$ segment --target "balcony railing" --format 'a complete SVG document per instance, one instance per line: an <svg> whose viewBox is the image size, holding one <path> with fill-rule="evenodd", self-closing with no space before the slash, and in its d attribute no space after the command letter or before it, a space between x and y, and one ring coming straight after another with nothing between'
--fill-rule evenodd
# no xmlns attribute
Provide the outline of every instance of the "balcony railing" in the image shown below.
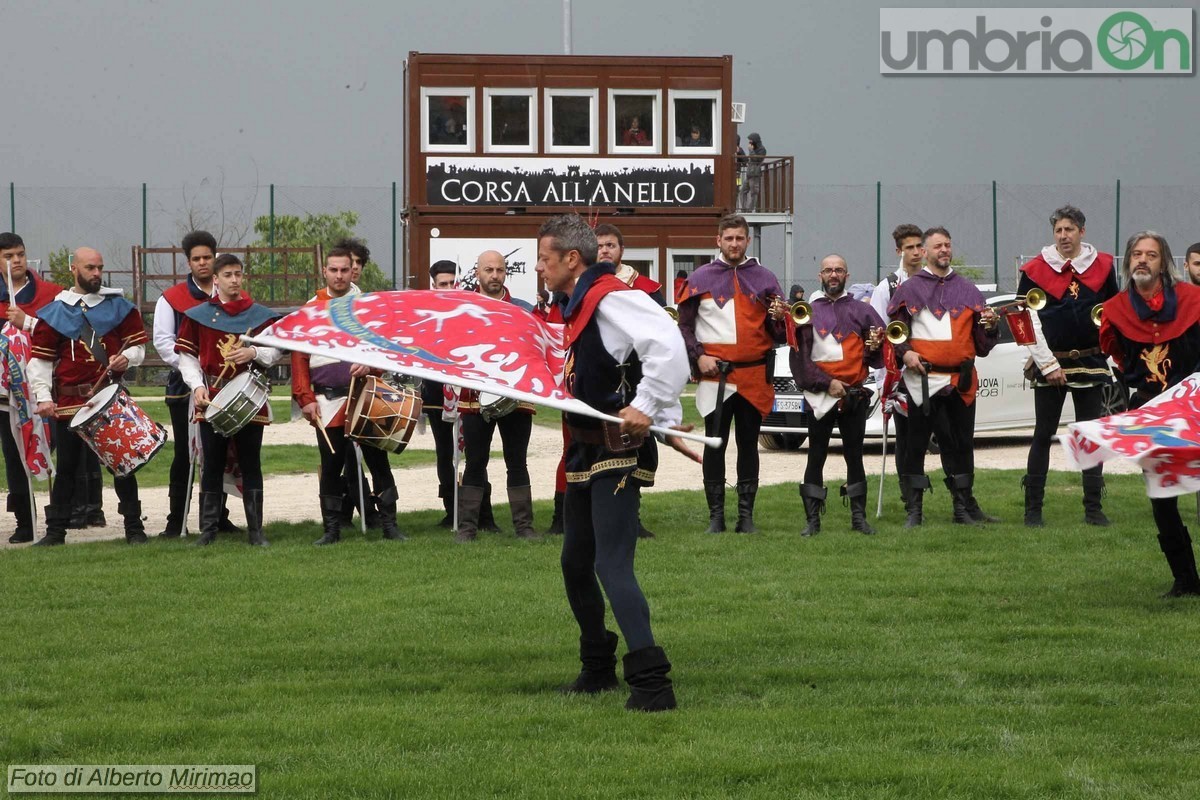
<svg viewBox="0 0 1200 800"><path fill-rule="evenodd" d="M739 165L738 178L730 205L742 213L792 214L794 198L794 156L764 156L757 165L762 169L757 177L751 174L756 166L749 158Z"/></svg>

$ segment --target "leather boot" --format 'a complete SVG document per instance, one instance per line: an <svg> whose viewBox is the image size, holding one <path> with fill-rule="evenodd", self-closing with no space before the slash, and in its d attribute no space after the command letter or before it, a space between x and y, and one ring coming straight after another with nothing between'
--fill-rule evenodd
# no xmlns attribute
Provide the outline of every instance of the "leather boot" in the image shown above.
<svg viewBox="0 0 1200 800"><path fill-rule="evenodd" d="M492 505L492 487L489 481L484 488L484 495L480 507L477 529L487 532L494 533L500 533L502 532L495 520Z"/></svg>
<svg viewBox="0 0 1200 800"><path fill-rule="evenodd" d="M625 705L626 709L652 712L665 711L675 709L677 705L671 680L668 676L671 666L662 648L657 646L653 646L627 653L623 659L625 679L632 689L631 694Z"/></svg>
<svg viewBox="0 0 1200 800"><path fill-rule="evenodd" d="M968 513L966 509L966 501L972 482L972 477L969 473L947 475L943 481L951 495L952 501L952 522L956 524L973 525L978 524Z"/></svg>
<svg viewBox="0 0 1200 800"><path fill-rule="evenodd" d="M735 532L742 533L757 533L758 530L753 521L753 513L758 485L758 481L745 480L737 482L736 487L738 498L738 520L735 527Z"/></svg>
<svg viewBox="0 0 1200 800"><path fill-rule="evenodd" d="M841 485L840 495L848 502L851 512L852 529L865 535L873 535L877 531L868 523L866 515L867 485L865 481L857 483Z"/></svg>
<svg viewBox="0 0 1200 800"><path fill-rule="evenodd" d="M454 498L454 486L450 486L440 485L438 497L443 501L444 517L437 524L438 527L450 529L453 528Z"/></svg>
<svg viewBox="0 0 1200 800"><path fill-rule="evenodd" d="M901 483L905 486L907 491L905 528L920 527L923 523L923 496L926 491L933 491L928 475L924 474L910 475L900 475Z"/></svg>
<svg viewBox="0 0 1200 800"><path fill-rule="evenodd" d="M565 694L597 694L619 688L619 681L616 674L616 659L615 654L618 643L618 635L608 630L603 640L590 640L580 637L580 660L582 664L581 672L573 682L561 687L559 691Z"/></svg>
<svg viewBox="0 0 1200 800"><path fill-rule="evenodd" d="M65 544L65 540L67 532L67 526L70 516L70 511L58 512L52 506L47 506L45 510L46 532L42 538L35 542L33 546L53 546Z"/></svg>
<svg viewBox="0 0 1200 800"><path fill-rule="evenodd" d="M983 511L973 493L973 485L974 475L970 475L972 485L967 487L964 497L964 507L967 514L970 519L977 523L998 523L1002 520Z"/></svg>
<svg viewBox="0 0 1200 800"><path fill-rule="evenodd" d="M262 529L263 523L263 490L243 490L243 505L246 521L249 544L262 547L269 546L269 541L264 537Z"/></svg>
<svg viewBox="0 0 1200 800"><path fill-rule="evenodd" d="M86 512L87 527L106 527L107 523L103 508L103 474L97 469L88 471L86 477L88 498Z"/></svg>
<svg viewBox="0 0 1200 800"><path fill-rule="evenodd" d="M221 511L218 526L218 532L223 533L235 533L239 534L244 532L243 529L238 527L231 521L228 506L228 495L221 492Z"/></svg>
<svg viewBox="0 0 1200 800"><path fill-rule="evenodd" d="M1165 599L1185 596L1200 595L1200 576L1198 576L1193 548L1188 529L1183 527L1181 534L1174 536L1159 534L1158 541L1171 569L1174 580L1172 587L1160 597Z"/></svg>
<svg viewBox="0 0 1200 800"><path fill-rule="evenodd" d="M547 535L560 535L565 532L563 514L565 494L564 492L555 492L554 497L554 509L551 523L547 531Z"/></svg>
<svg viewBox="0 0 1200 800"><path fill-rule="evenodd" d="M798 486L805 512L806 520L806 527L802 530L801 535L806 537L813 536L821 531L821 516L825 511L827 492L827 488L821 485L803 483Z"/></svg>
<svg viewBox="0 0 1200 800"><path fill-rule="evenodd" d="M10 493L7 499L7 509L14 514L16 522L15 532L7 540L12 544L19 544L32 542L34 538L32 515L32 510L30 506L30 499L28 495L19 495Z"/></svg>
<svg viewBox="0 0 1200 800"><path fill-rule="evenodd" d="M169 491L169 510L164 529L158 534L156 538L178 538L182 535L184 523L184 507L186 499L186 488L181 486L181 490L176 490L174 486Z"/></svg>
<svg viewBox="0 0 1200 800"><path fill-rule="evenodd" d="M214 541L218 533L223 500L224 496L222 492L202 492L199 496L199 521L200 535L195 544L199 546L206 546Z"/></svg>
<svg viewBox="0 0 1200 800"><path fill-rule="evenodd" d="M541 537L534 531L534 512L530 486L522 486L520 487L508 487L508 495L515 536L520 539L531 541L540 541Z"/></svg>
<svg viewBox="0 0 1200 800"><path fill-rule="evenodd" d="M643 525L639 514L638 523L638 531L637 538L642 539L652 539L656 538L655 534L649 530Z"/></svg>
<svg viewBox="0 0 1200 800"><path fill-rule="evenodd" d="M704 482L704 488L710 516L710 523L706 533L722 533L726 531L724 515L725 493L725 486L723 482Z"/></svg>
<svg viewBox="0 0 1200 800"><path fill-rule="evenodd" d="M1027 474L1021 479L1025 492L1024 526L1029 527L1044 527L1042 512L1045 492L1046 476Z"/></svg>
<svg viewBox="0 0 1200 800"><path fill-rule="evenodd" d="M1103 512L1101 499L1104 493L1105 481L1102 474L1089 474L1085 471L1082 475L1084 518L1086 524L1103 527L1111 525L1110 521Z"/></svg>
<svg viewBox="0 0 1200 800"><path fill-rule="evenodd" d="M118 504L118 514L122 517L126 542L130 544L145 544L148 540L144 528L144 522L141 516L142 507L140 502Z"/></svg>
<svg viewBox="0 0 1200 800"><path fill-rule="evenodd" d="M382 533L382 538L386 540L403 541L407 538L399 529L397 523L397 514L398 492L394 485L383 491L377 498L379 519L379 523Z"/></svg>
<svg viewBox="0 0 1200 800"><path fill-rule="evenodd" d="M66 524L66 528L72 530L80 530L88 527L88 507L86 501L78 503L72 505L68 520Z"/></svg>
<svg viewBox="0 0 1200 800"><path fill-rule="evenodd" d="M480 515L486 492L485 487L463 485L459 487L458 531L455 537L456 542L463 543L476 540L479 527Z"/></svg>
<svg viewBox="0 0 1200 800"><path fill-rule="evenodd" d="M318 546L332 545L339 542L341 538L340 534L341 530L343 499L340 495L321 495L320 501L323 529L323 536L312 543Z"/></svg>

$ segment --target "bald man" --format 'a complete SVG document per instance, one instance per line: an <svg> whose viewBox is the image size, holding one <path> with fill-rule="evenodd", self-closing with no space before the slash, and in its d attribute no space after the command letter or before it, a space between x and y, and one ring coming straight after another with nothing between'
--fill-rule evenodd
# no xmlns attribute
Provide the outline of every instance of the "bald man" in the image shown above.
<svg viewBox="0 0 1200 800"><path fill-rule="evenodd" d="M100 252L87 247L76 249L70 269L75 283L40 311L38 324L34 330L28 376L40 416L54 419L57 448L57 474L64 476L74 475L88 445L68 428L72 418L98 390L119 380L127 370L143 363L148 338L140 313L117 289L102 287L104 260ZM46 515L46 535L33 546L64 544L71 511L72 480L55 481ZM146 542L135 475L113 479L128 544L138 544Z"/></svg>
<svg viewBox="0 0 1200 800"><path fill-rule="evenodd" d="M501 416L493 416L493 411L481 405L479 392L465 389L460 392L459 410L465 446L466 463L459 493L459 524L456 540L461 543L473 541L480 526L480 517L489 489L487 470L494 431L499 427L507 475L507 484L515 535L523 539L539 539L533 528L533 511L527 453L532 427L533 404L523 403ZM481 253L476 262L477 289L481 294L520 306L527 311L533 312L532 304L512 297L505 285L507 266L503 254L490 250Z"/></svg>

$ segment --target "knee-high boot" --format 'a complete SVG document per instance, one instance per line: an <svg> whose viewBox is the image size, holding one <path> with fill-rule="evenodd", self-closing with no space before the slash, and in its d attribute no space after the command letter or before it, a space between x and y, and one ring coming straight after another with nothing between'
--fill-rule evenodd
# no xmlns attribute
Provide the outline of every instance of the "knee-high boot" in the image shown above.
<svg viewBox="0 0 1200 800"><path fill-rule="evenodd" d="M1046 481L1046 476L1027 474L1022 479L1025 497L1024 523L1025 527L1044 527L1044 522L1042 514Z"/></svg>
<svg viewBox="0 0 1200 800"><path fill-rule="evenodd" d="M1104 527L1109 526L1110 522L1102 510L1102 497L1104 493L1105 481L1102 474L1090 474L1085 471L1082 475L1084 518L1086 524Z"/></svg>
<svg viewBox="0 0 1200 800"><path fill-rule="evenodd" d="M909 528L920 527L923 523L923 497L925 492L933 490L927 474L909 474L900 476L901 483L906 487L906 519L904 527Z"/></svg>
<svg viewBox="0 0 1200 800"><path fill-rule="evenodd" d="M668 675L671 665L661 647L654 646L627 653L623 659L625 679L631 688L631 695L626 704L626 709L653 712L670 710L677 707L672 682Z"/></svg>
<svg viewBox="0 0 1200 800"><path fill-rule="evenodd" d="M342 522L343 497L339 495L321 495L320 501L323 529L323 536L312 543L318 546L335 544L339 542Z"/></svg>
<svg viewBox="0 0 1200 800"><path fill-rule="evenodd" d="M263 521L263 490L243 490L243 506L246 518L247 531L249 543L254 546L269 546L269 542L264 536L262 531Z"/></svg>
<svg viewBox="0 0 1200 800"><path fill-rule="evenodd" d="M21 495L10 493L7 500L7 509L13 513L16 520L16 527L14 532L8 539L9 543L18 544L32 542L34 538L32 512L30 505L30 498L28 494Z"/></svg>
<svg viewBox="0 0 1200 800"><path fill-rule="evenodd" d="M540 541L541 537L534 531L534 512L530 486L522 486L520 487L508 487L508 494L515 535L518 538L531 541Z"/></svg>
<svg viewBox="0 0 1200 800"><path fill-rule="evenodd" d="M573 682L560 688L563 694L595 694L616 689L620 686L616 673L616 659L615 654L618 643L618 635L607 630L603 640L591 640L580 637L580 658L582 670Z"/></svg>
<svg viewBox="0 0 1200 800"><path fill-rule="evenodd" d="M966 508L967 499L972 483L972 476L966 473L946 475L944 483L952 498L952 522L956 524L974 525L978 522L971 517Z"/></svg>
<svg viewBox="0 0 1200 800"><path fill-rule="evenodd" d="M456 542L465 543L476 539L479 526L480 514L486 491L486 487L463 485L459 487L458 522L458 530L455 538Z"/></svg>
<svg viewBox="0 0 1200 800"><path fill-rule="evenodd" d="M725 495L725 486L723 482L704 482L705 494L710 516L710 523L706 533L722 533L726 531L726 527L724 515Z"/></svg>
<svg viewBox="0 0 1200 800"><path fill-rule="evenodd" d="M199 496L199 519L200 535L196 542L196 546L206 546L214 541L218 533L224 495L222 492L202 492Z"/></svg>
<svg viewBox="0 0 1200 800"><path fill-rule="evenodd" d="M398 528L397 521L398 492L395 486L391 486L377 496L380 527L382 531L382 538L386 540L403 541L407 538Z"/></svg>
<svg viewBox="0 0 1200 800"><path fill-rule="evenodd" d="M67 526L71 516L70 508L58 509L52 506L45 507L46 532L44 536L35 542L33 546L52 546L65 544L65 540L67 532Z"/></svg>
<svg viewBox="0 0 1200 800"><path fill-rule="evenodd" d="M756 480L737 481L736 488L738 499L738 519L734 532L745 533L757 533L758 530L754 523L753 516L758 484Z"/></svg>
<svg viewBox="0 0 1200 800"><path fill-rule="evenodd" d="M1161 597L1169 598L1193 595L1200 595L1200 576L1198 576L1194 552L1188 529L1184 527L1173 535L1159 533L1158 538L1160 546L1167 560L1174 579L1173 586Z"/></svg>
<svg viewBox="0 0 1200 800"><path fill-rule="evenodd" d="M563 512L565 492L555 492L554 499L554 509L552 519L546 534L553 535L559 535L563 534L565 530L564 525Z"/></svg>
<svg viewBox="0 0 1200 800"><path fill-rule="evenodd" d="M147 542L144 526L144 522L141 516L142 506L139 500L138 502L118 503L118 513L123 519L125 538L128 544L143 544Z"/></svg>
<svg viewBox="0 0 1200 800"><path fill-rule="evenodd" d="M821 528L821 516L825 510L825 503L827 495L827 490L823 485L809 484L800 484L799 491L805 511L806 521L806 526L800 534L807 537L819 533Z"/></svg>
<svg viewBox="0 0 1200 800"><path fill-rule="evenodd" d="M840 495L848 502L851 513L851 526L852 530L868 535L873 535L877 531L868 523L866 515L867 487L866 481L850 484L845 484L840 487Z"/></svg>

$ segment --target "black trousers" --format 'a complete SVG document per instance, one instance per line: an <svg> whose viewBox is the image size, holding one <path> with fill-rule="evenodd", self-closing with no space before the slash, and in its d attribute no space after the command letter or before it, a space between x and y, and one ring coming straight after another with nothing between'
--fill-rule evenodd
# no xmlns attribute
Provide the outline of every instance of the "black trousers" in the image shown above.
<svg viewBox="0 0 1200 800"><path fill-rule="evenodd" d="M804 480L806 484L823 485L823 469L827 459L828 448L835 424L841 435L843 454L847 467L847 484L863 483L866 479L863 458L863 446L868 408L866 401L846 402L842 410L834 408L820 419L810 418L808 429L808 442L809 448Z"/></svg>
<svg viewBox="0 0 1200 800"><path fill-rule="evenodd" d="M929 399L929 415L924 414L924 409L914 402L909 405L906 441L901 456L901 474L914 475L925 474L924 460L931 433L936 433L942 457L942 465L946 474L974 474L974 427L976 412L976 403L966 404L956 390L946 394L938 394Z"/></svg>
<svg viewBox="0 0 1200 800"><path fill-rule="evenodd" d="M32 513L30 509L29 482L25 469L22 455L13 435L10 425L10 411L0 412L0 449L3 453L8 489L7 509L14 513L19 524L30 524Z"/></svg>
<svg viewBox="0 0 1200 800"><path fill-rule="evenodd" d="M50 515L69 517L76 491L77 476L87 461L87 455L97 458L80 436L70 431L70 419L56 419L54 423L57 451L56 468L59 479L55 480L50 499ZM136 474L124 477L114 477L114 487L120 503L127 509L139 501Z"/></svg>
<svg viewBox="0 0 1200 800"><path fill-rule="evenodd" d="M738 453L737 460L737 481L757 481L759 476L758 436L762 423L762 416L754 406L739 394L735 393L724 400L719 420L715 411L705 417L705 436L721 438L720 448L703 448L702 465L704 483L725 483L725 457L731 425L735 424L735 439Z"/></svg>
<svg viewBox="0 0 1200 800"><path fill-rule="evenodd" d="M654 645L648 604L634 574L634 561L638 530L639 493L631 480L621 487L623 475L615 474L595 478L587 484L568 483L564 502L564 519L565 529L561 557L561 565L567 598L583 638L597 641L605 639L605 594L612 607L614 617L630 652Z"/></svg>
<svg viewBox="0 0 1200 800"><path fill-rule="evenodd" d="M426 415L434 441L437 461L436 466L440 491L448 491L452 495L455 482L455 477L453 460L456 444L454 440L454 424L443 420L440 405L435 412L431 412Z"/></svg>
<svg viewBox="0 0 1200 800"><path fill-rule="evenodd" d="M358 461L354 451L353 442L346 436L344 427L331 427L325 429L333 448L332 452L323 435L317 431L317 440L321 461L320 483L320 495L342 497L344 486L349 485L354 493L351 499L356 506L358 502L357 487L359 479ZM371 474L376 493L381 493L396 486L386 451L367 445L361 445L363 460ZM343 480L343 467L345 471L345 480Z"/></svg>
<svg viewBox="0 0 1200 800"><path fill-rule="evenodd" d="M1035 431L1027 461L1027 474L1044 477L1048 471L1052 439L1059 426L1062 410L1067 394L1071 394L1077 422L1096 419L1103 414L1103 386L1080 388L1046 386L1034 388L1035 414ZM1102 473L1102 465L1098 465L1084 472L1098 475Z"/></svg>
<svg viewBox="0 0 1200 800"><path fill-rule="evenodd" d="M1163 544L1169 546L1173 545L1182 546L1185 541L1186 529L1178 508L1178 497L1169 497L1167 498L1150 498L1153 517L1160 535L1166 540Z"/></svg>
<svg viewBox="0 0 1200 800"><path fill-rule="evenodd" d="M186 400L181 403L168 402L167 406L170 414L173 452L169 475L169 496L186 497L187 485L190 475L190 460L188 451L189 421L189 404Z"/></svg>
<svg viewBox="0 0 1200 800"><path fill-rule="evenodd" d="M463 433L465 440L465 466L463 478L463 486L483 487L487 485L487 471L493 434L499 427L502 443L502 450L507 471L507 487L530 486L527 456L532 427L532 414L516 411L493 421L486 421L481 414L465 414L461 416Z"/></svg>
<svg viewBox="0 0 1200 800"><path fill-rule="evenodd" d="M210 423L202 421L198 424L204 461L201 477L201 491L208 493L223 493L223 478L230 439L216 432ZM243 489L247 491L262 490L261 449L265 426L253 423L244 426L231 439L237 444L238 462L242 475Z"/></svg>

